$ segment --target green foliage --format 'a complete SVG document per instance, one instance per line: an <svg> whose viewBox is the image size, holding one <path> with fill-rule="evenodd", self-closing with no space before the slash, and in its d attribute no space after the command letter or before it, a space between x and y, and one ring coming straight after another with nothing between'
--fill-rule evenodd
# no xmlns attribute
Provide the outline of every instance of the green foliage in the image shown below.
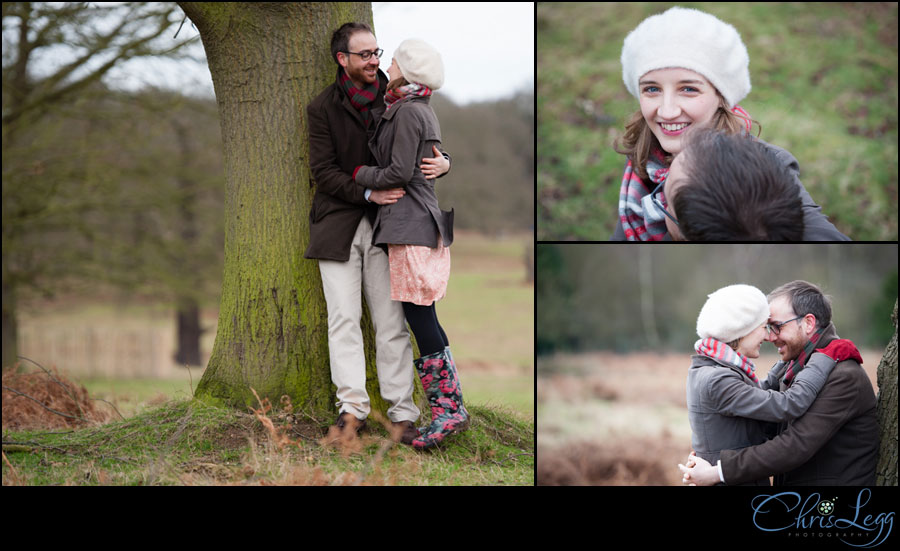
<svg viewBox="0 0 900 551"><path fill-rule="evenodd" d="M884 278L881 287L881 294L873 300L871 308L871 318L873 321L873 326L871 332L871 339L873 342L884 343L888 342L896 330L891 320L892 313L897 300L898 278L898 273L896 270Z"/></svg>
<svg viewBox="0 0 900 551"><path fill-rule="evenodd" d="M680 5L704 10L737 27L749 51L752 92L741 104L762 127L761 139L789 150L799 161L803 185L840 231L856 240L896 240L898 235L897 200L897 3L836 4L748 3L688 3ZM623 134L625 121L639 106L622 84L620 58L623 38L647 16L665 11L671 4L649 3L540 3L537 8L538 58L538 240L608 240L616 224L618 195L625 158L613 151L614 141Z"/></svg>

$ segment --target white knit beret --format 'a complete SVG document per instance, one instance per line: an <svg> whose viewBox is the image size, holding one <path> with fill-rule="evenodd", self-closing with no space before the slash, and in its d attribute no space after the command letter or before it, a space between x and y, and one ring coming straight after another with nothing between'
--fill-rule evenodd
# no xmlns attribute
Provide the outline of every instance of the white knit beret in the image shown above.
<svg viewBox="0 0 900 551"><path fill-rule="evenodd" d="M440 53L433 47L420 39L407 39L402 42L395 51L393 57L405 79L412 83L422 84L433 90L437 90L442 86L444 79L444 69Z"/></svg>
<svg viewBox="0 0 900 551"><path fill-rule="evenodd" d="M650 16L640 23L625 39L622 51L623 80L629 92L636 97L640 97L638 82L649 71L666 68L685 68L701 74L716 87L731 108L748 95L751 89L748 53L737 30L732 26L707 13L694 9L674 7L661 14Z"/></svg>
<svg viewBox="0 0 900 551"><path fill-rule="evenodd" d="M729 343L747 335L767 321L770 315L769 305L766 297L760 290L755 287L743 284L737 284L722 288L709 295L697 319L697 335L702 338L712 337L725 343Z"/></svg>

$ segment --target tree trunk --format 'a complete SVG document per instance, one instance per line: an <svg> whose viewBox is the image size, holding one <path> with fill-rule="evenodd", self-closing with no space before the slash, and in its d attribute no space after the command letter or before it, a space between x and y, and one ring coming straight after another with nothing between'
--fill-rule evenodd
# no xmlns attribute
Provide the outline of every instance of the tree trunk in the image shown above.
<svg viewBox="0 0 900 551"><path fill-rule="evenodd" d="M176 118L171 122L178 143L179 171L176 184L178 189L178 219L182 248L175 274L179 284L175 285L176 293L177 348L174 358L179 365L199 366L201 362L200 341L203 332L200 323L200 312L197 294L203 283L195 258L191 256L192 252L200 249L197 242L197 185L190 176L191 172L191 162L195 154L193 144L187 124Z"/></svg>
<svg viewBox="0 0 900 551"><path fill-rule="evenodd" d="M898 381L897 302L895 302L892 318L895 330L894 334L887 347L877 370L877 379L879 390L877 402L877 413L880 429L880 446L878 464L876 470L876 484L880 486L898 486L898 416L897 385Z"/></svg>
<svg viewBox="0 0 900 551"><path fill-rule="evenodd" d="M641 309L644 331L649 347L656 350L659 346L660 340L655 320L654 305L653 266L653 255L657 249L653 249L646 247L639 247L639 253L638 257L639 280L641 299Z"/></svg>
<svg viewBox="0 0 900 551"><path fill-rule="evenodd" d="M177 347L174 359L178 365L187 366L197 366L201 365L200 340L203 332L200 322L200 311L196 302L189 298L187 302L179 303L176 313L177 338L176 343Z"/></svg>
<svg viewBox="0 0 900 551"><path fill-rule="evenodd" d="M13 287L7 283L5 272L2 284L2 368L12 367L18 361L17 354L17 324L15 302L15 291Z"/></svg>
<svg viewBox="0 0 900 551"><path fill-rule="evenodd" d="M305 106L333 80L336 66L330 55L331 33L348 21L373 22L370 3L184 3L179 3L201 34L215 90L223 137L225 173L225 265L217 335L209 364L195 394L239 408L256 403L251 388L274 403L283 395L290 396L293 406L324 415L336 413L336 391L330 377L326 308L317 262L302 258L309 241L308 215L313 195L308 164L308 139ZM367 365L367 387L373 411L386 412L387 406L378 389L374 363L374 340L368 313L363 318ZM417 403L423 404L423 396L417 389Z"/></svg>

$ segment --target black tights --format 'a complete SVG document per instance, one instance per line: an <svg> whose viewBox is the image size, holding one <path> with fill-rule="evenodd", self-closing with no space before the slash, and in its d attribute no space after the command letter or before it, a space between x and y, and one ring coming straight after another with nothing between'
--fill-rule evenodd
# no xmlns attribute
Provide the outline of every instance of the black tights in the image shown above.
<svg viewBox="0 0 900 551"><path fill-rule="evenodd" d="M428 306L421 306L403 301L402 305L406 319L417 341L421 356L426 356L442 350L449 345L447 337L437 319L434 303Z"/></svg>

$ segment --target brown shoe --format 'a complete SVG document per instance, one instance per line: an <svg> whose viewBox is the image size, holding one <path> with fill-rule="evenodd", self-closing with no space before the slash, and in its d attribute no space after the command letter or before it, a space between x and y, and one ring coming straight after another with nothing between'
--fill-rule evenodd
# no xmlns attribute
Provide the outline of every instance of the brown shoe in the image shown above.
<svg viewBox="0 0 900 551"><path fill-rule="evenodd" d="M354 429L357 434L363 430L366 425L366 419L361 420L357 419L353 414L346 412L340 414L334 425L342 432L348 427Z"/></svg>
<svg viewBox="0 0 900 551"><path fill-rule="evenodd" d="M358 453L362 451L363 445L358 433L365 427L365 420L359 420L353 414L345 412L340 414L335 423L329 427L327 435L320 441L323 445L334 446L340 450L342 454L346 457L354 453Z"/></svg>
<svg viewBox="0 0 900 551"><path fill-rule="evenodd" d="M413 440L419 436L419 432L412 421L402 421L398 422L392 422L391 436L394 441L409 445L411 444Z"/></svg>

